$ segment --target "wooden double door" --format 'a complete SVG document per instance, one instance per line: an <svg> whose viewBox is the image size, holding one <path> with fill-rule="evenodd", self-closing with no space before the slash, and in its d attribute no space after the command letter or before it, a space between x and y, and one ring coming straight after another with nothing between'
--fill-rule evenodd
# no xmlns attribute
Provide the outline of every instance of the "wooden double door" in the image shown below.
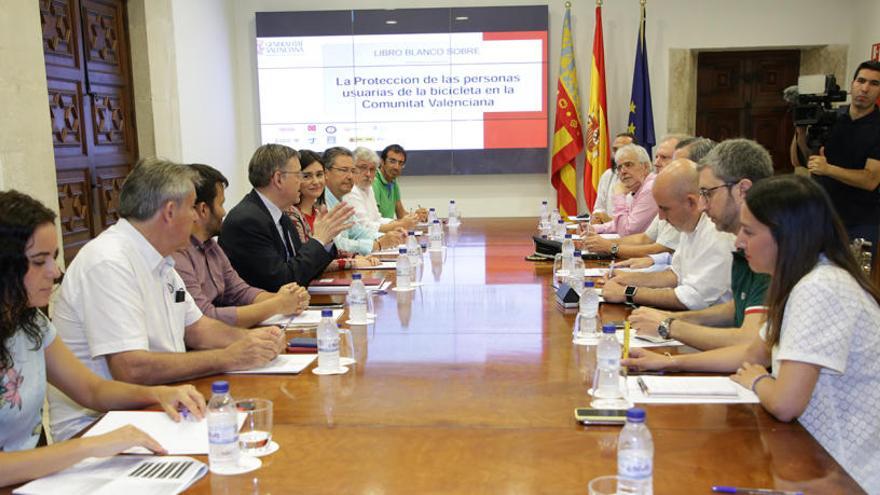
<svg viewBox="0 0 880 495"><path fill-rule="evenodd" d="M719 141L730 138L744 137L756 140L769 150L777 173L792 172L788 150L794 131L791 115L788 105L783 101L783 90L790 85L796 85L799 72L800 54L799 50L775 50L770 51L720 52L703 52L698 55L698 84L696 129L697 135Z"/></svg>
<svg viewBox="0 0 880 495"><path fill-rule="evenodd" d="M68 264L83 245L118 220L118 199L124 179L137 159L137 150L126 8L124 0L39 0L39 5L48 87L48 103L51 122L65 260Z"/></svg>

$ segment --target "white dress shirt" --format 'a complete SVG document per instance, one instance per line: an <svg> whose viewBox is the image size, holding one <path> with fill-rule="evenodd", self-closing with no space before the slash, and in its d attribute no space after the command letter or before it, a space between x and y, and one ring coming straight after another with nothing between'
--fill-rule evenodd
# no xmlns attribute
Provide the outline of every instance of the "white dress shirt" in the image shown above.
<svg viewBox="0 0 880 495"><path fill-rule="evenodd" d="M597 196L594 205L593 212L603 212L613 217L615 210L613 199L613 190L619 181L617 173L613 169L609 168L601 175L597 190Z"/></svg>
<svg viewBox="0 0 880 495"><path fill-rule="evenodd" d="M368 229L378 231L380 226L392 222L391 218L382 217L379 211L372 186L365 187L365 189L355 185L350 192L343 197L343 201L354 207L355 211L356 222L362 225Z"/></svg>
<svg viewBox="0 0 880 495"><path fill-rule="evenodd" d="M702 214L694 232L681 232L679 245L672 258L672 269L678 278L678 285L674 290L678 300L690 310L701 309L730 299L732 253L735 237L731 234L718 231L709 216Z"/></svg>
<svg viewBox="0 0 880 495"><path fill-rule="evenodd" d="M174 269L172 256L163 257L144 236L123 218L83 247L67 270L54 305L53 321L59 336L78 359L97 375L106 379L113 379L105 355L138 350L157 352L187 352L184 340L185 327L198 321L203 315L185 288L185 284ZM52 386L49 393L53 435L58 439L69 438L94 419L96 413L80 406Z"/></svg>

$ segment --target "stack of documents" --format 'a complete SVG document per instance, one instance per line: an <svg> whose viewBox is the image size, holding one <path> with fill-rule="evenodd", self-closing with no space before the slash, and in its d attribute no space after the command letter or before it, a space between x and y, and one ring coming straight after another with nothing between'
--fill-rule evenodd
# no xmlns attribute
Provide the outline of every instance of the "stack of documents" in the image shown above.
<svg viewBox="0 0 880 495"><path fill-rule="evenodd" d="M734 382L726 376L677 377L668 376L630 376L627 383L630 400L636 403L758 403L759 399L754 393ZM639 379L644 386L640 386Z"/></svg>
<svg viewBox="0 0 880 495"><path fill-rule="evenodd" d="M88 458L60 472L33 481L15 489L12 493L26 495L58 494L77 495L113 495L117 494L136 495L147 495L176 494L181 493L206 474L207 466L203 463L190 457L124 456L101 458Z"/></svg>
<svg viewBox="0 0 880 495"><path fill-rule="evenodd" d="M346 294L351 283L350 279L331 278L315 280L308 288L309 294ZM383 279L364 279L363 281L367 290L376 290L380 291L385 290L390 286L390 281Z"/></svg>
<svg viewBox="0 0 880 495"><path fill-rule="evenodd" d="M682 343L673 339L665 340L658 337L650 340L645 340L636 334L635 330L631 330L629 348L665 347L682 346ZM598 344L601 334L595 333L581 336L574 338L573 342L578 345L594 346ZM624 334L624 330L617 330L616 335L618 342L623 346Z"/></svg>
<svg viewBox="0 0 880 495"><path fill-rule="evenodd" d="M321 319L321 310L307 310L298 315L284 315L280 314L272 316L259 324L262 326L274 325L289 328L304 328L317 327ZM342 316L343 309L333 309L333 317L336 321Z"/></svg>
<svg viewBox="0 0 880 495"><path fill-rule="evenodd" d="M362 271L373 270L396 270L396 261L381 261L378 265L367 267L354 267L353 270L358 271L358 270Z"/></svg>
<svg viewBox="0 0 880 495"><path fill-rule="evenodd" d="M272 361L263 367L240 371L232 371L226 373L233 374L297 374L301 372L313 362L317 357L317 353L312 354L280 354Z"/></svg>

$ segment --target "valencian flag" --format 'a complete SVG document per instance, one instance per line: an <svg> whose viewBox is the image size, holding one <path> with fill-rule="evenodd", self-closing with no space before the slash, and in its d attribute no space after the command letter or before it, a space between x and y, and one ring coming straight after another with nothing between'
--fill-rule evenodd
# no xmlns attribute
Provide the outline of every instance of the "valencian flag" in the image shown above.
<svg viewBox="0 0 880 495"><path fill-rule="evenodd" d="M604 171L610 167L610 157L605 82L604 50L601 14L601 1L598 1L595 11L596 23L595 27L591 71L590 98L586 124L586 157L584 175L584 183L585 199L588 207L592 210L596 198L599 181Z"/></svg>
<svg viewBox="0 0 880 495"><path fill-rule="evenodd" d="M636 49L635 62L627 130L635 136L635 142L644 147L650 156L652 147L656 144L656 140L654 130L649 75L645 36L645 2L642 0L640 25Z"/></svg>
<svg viewBox="0 0 880 495"><path fill-rule="evenodd" d="M553 146L551 183L556 190L558 207L563 218L568 215L577 215L576 182L576 156L583 150L584 142L579 112L579 102L577 78L570 24L570 4L566 4L566 11L563 25L560 64L557 88L557 100Z"/></svg>

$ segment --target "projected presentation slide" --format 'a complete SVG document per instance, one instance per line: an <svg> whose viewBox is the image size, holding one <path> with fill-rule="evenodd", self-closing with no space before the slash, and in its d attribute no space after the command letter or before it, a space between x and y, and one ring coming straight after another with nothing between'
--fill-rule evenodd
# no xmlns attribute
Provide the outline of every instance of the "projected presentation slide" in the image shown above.
<svg viewBox="0 0 880 495"><path fill-rule="evenodd" d="M258 13L256 45L262 141L321 151L330 146L365 147L377 150L396 142L408 150L407 174L544 173L547 166L547 8L543 6L452 9L408 9L404 10Z"/></svg>

